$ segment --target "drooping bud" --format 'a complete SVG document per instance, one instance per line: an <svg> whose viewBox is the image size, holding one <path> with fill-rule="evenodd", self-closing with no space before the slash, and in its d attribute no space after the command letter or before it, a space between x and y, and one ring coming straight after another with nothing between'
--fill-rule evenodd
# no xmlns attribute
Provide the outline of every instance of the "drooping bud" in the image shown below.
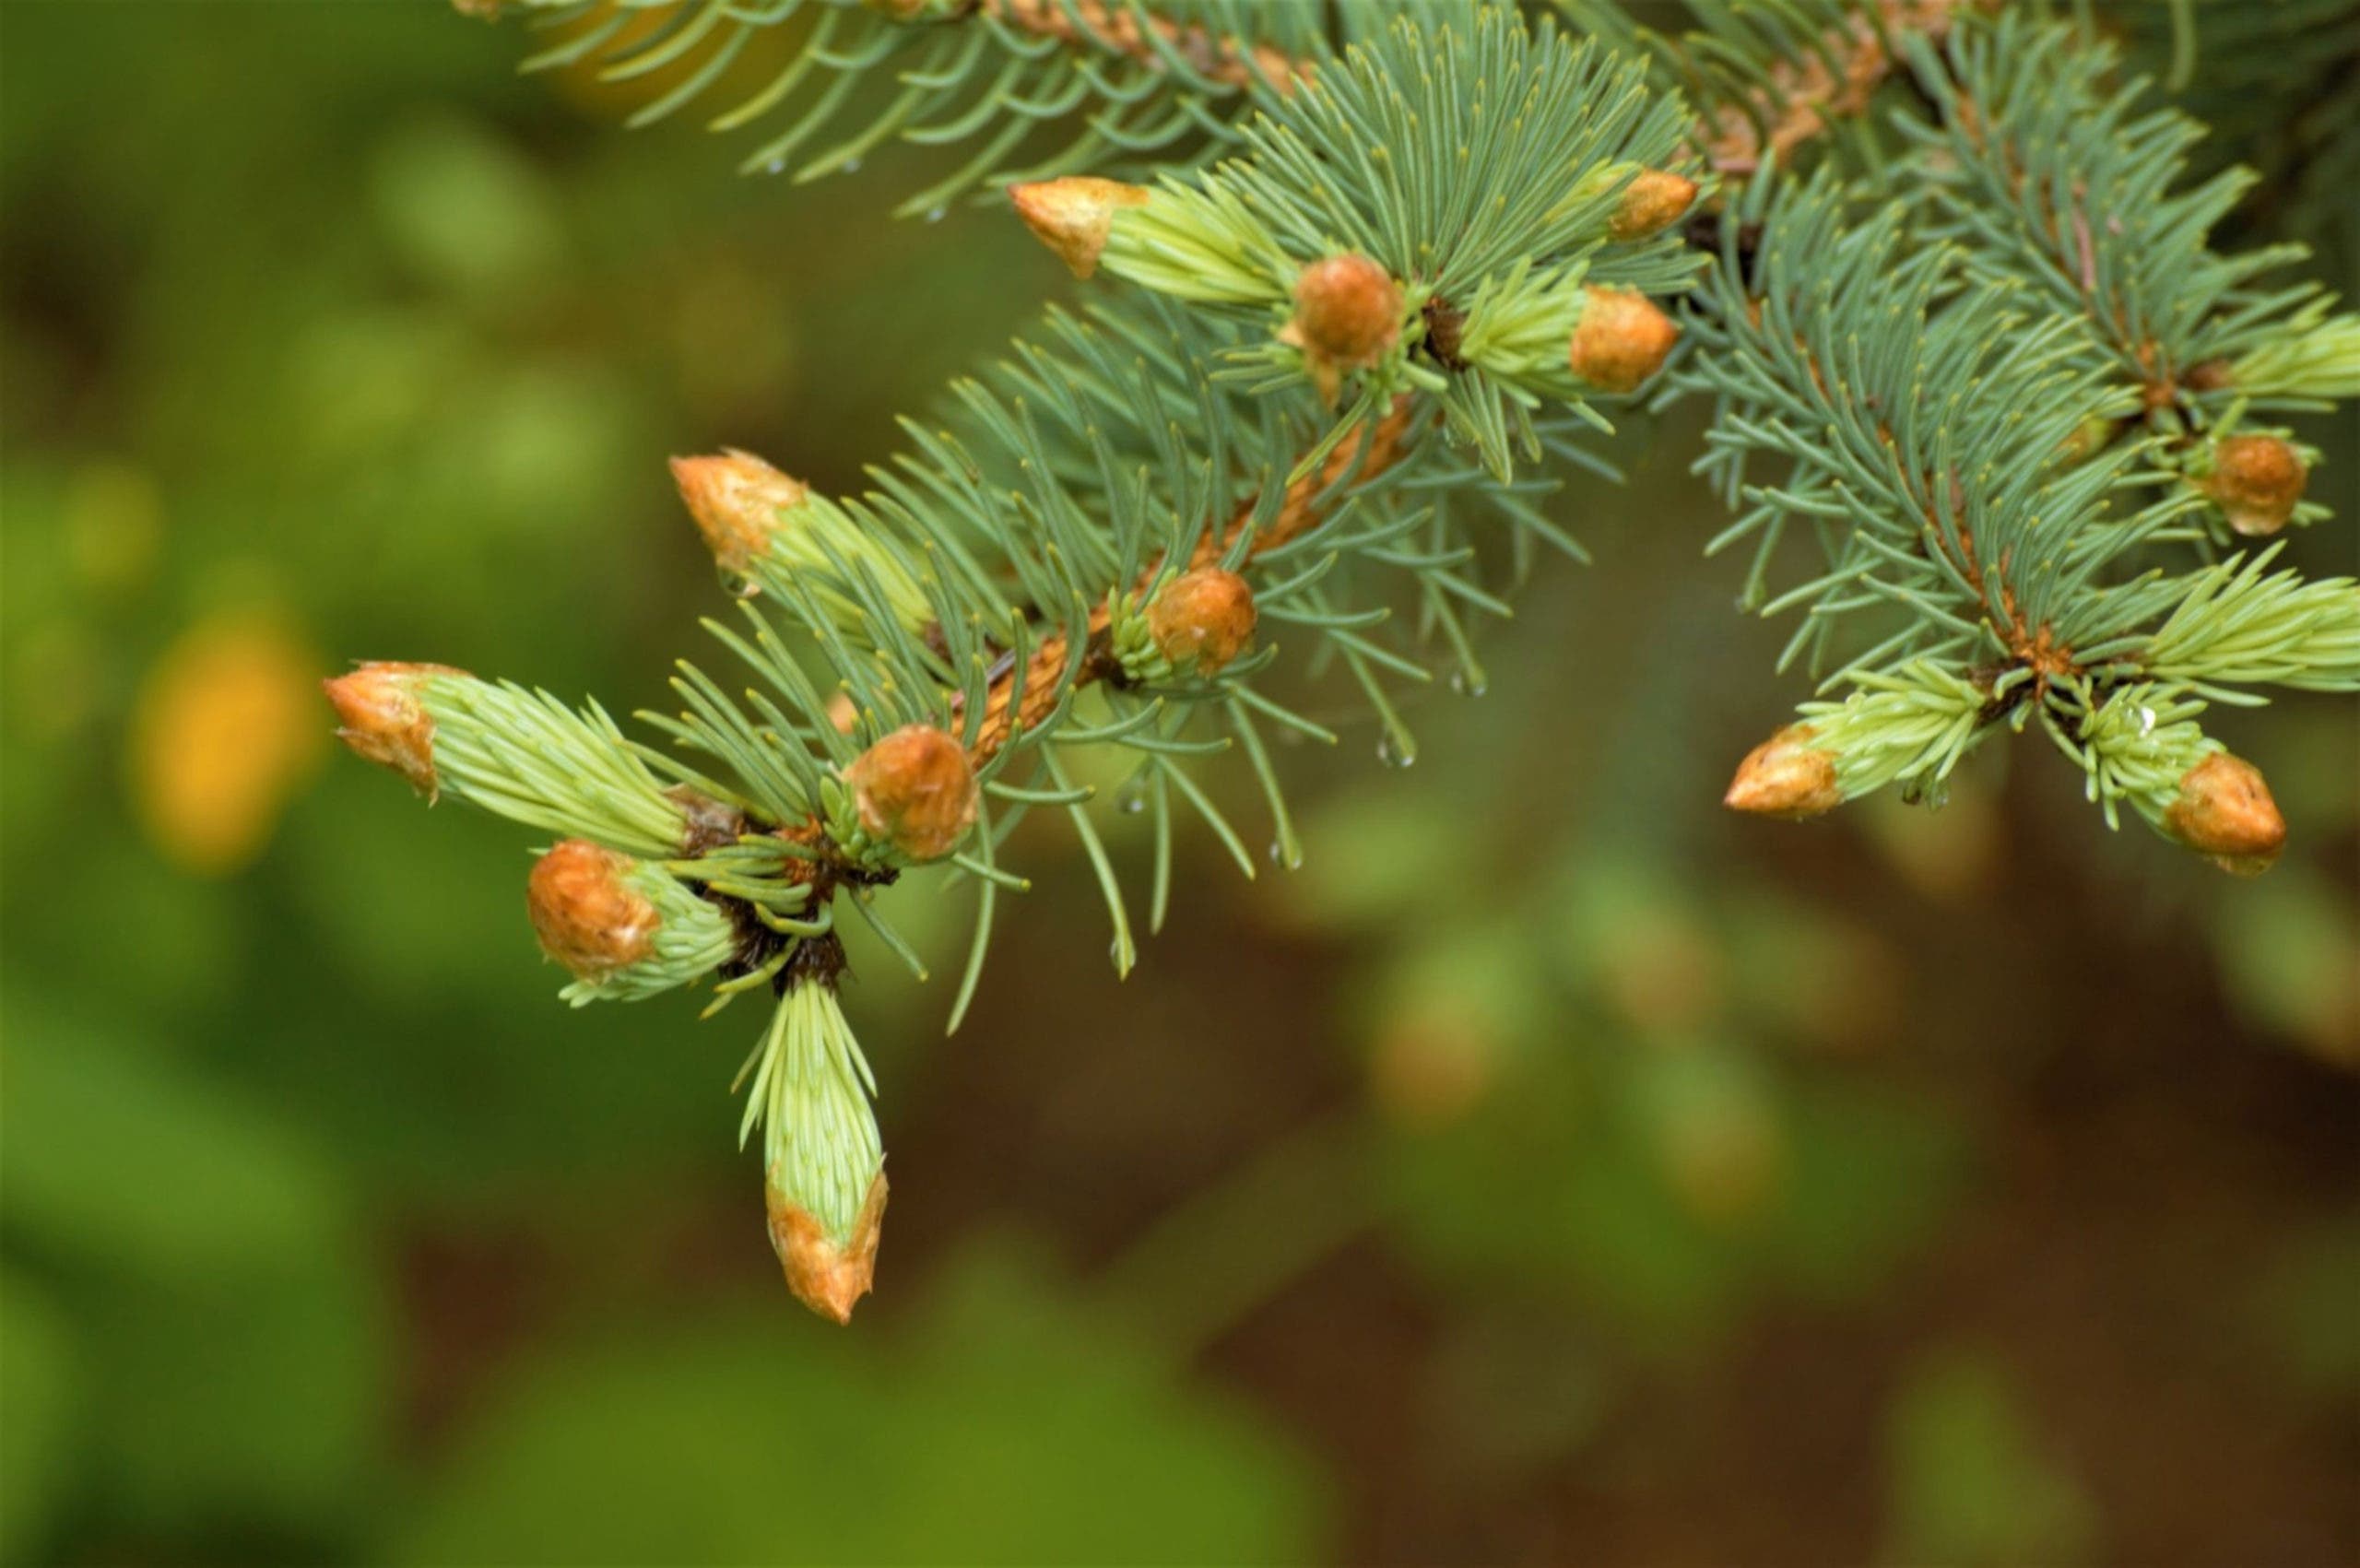
<svg viewBox="0 0 2360 1568"><path fill-rule="evenodd" d="M437 664L369 661L344 676L324 680L322 685L342 723L336 734L358 756L397 772L431 802L439 793L432 745L435 725L419 690L425 682L438 676L465 677L465 672Z"/></svg>
<svg viewBox="0 0 2360 1568"><path fill-rule="evenodd" d="M2287 441L2275 435L2249 434L2228 437L2212 443L2211 473L2191 481L2219 507L2235 531L2248 537L2273 535L2285 526L2304 495L2308 469L2298 451Z"/></svg>
<svg viewBox="0 0 2360 1568"><path fill-rule="evenodd" d="M1813 746L1814 730L1807 724L1788 725L1747 755L1725 795L1723 803L1730 808L1753 814L1795 819L1815 817L1834 808L1844 801L1834 756Z"/></svg>
<svg viewBox="0 0 2360 1568"><path fill-rule="evenodd" d="M660 921L654 905L627 884L623 874L634 865L631 859L580 838L558 843L537 862L528 881L528 913L543 951L579 979L595 984L649 956Z"/></svg>
<svg viewBox="0 0 2360 1568"><path fill-rule="evenodd" d="M1146 610L1146 623L1158 652L1175 669L1208 676L1229 665L1245 648L1257 626L1257 611L1250 584L1234 572L1210 566L1193 569L1166 583Z"/></svg>
<svg viewBox="0 0 2360 1568"><path fill-rule="evenodd" d="M876 1258L881 1236L881 1218L887 1202L888 1184L881 1168L873 1179L847 1237L839 1242L810 1213L796 1205L772 1174L766 1173L765 1192L769 1235L792 1294L805 1306L840 1325L847 1324L858 1299L872 1291Z"/></svg>
<svg viewBox="0 0 2360 1568"><path fill-rule="evenodd" d="M2180 780L2178 794L2163 813L2161 826L2169 836L2236 875L2255 876L2269 868L2283 847L2287 828L2260 770L2251 763L2226 752L2216 753L2189 770Z"/></svg>
<svg viewBox="0 0 2360 1568"><path fill-rule="evenodd" d="M1294 288L1295 312L1292 322L1279 334L1280 340L1303 350L1307 371L1331 403L1342 373L1373 366L1398 341L1403 306L1401 288L1383 266L1363 255L1345 253L1303 267Z"/></svg>
<svg viewBox="0 0 2360 1568"><path fill-rule="evenodd" d="M937 860L955 850L976 820L979 790L968 755L953 736L932 725L916 723L891 733L867 749L844 772L861 831L910 862Z"/></svg>
<svg viewBox="0 0 2360 1568"><path fill-rule="evenodd" d="M786 969L786 988L764 1034L741 1126L741 1144L758 1124L762 1127L766 1229L791 1291L805 1306L840 1324L847 1321L858 1298L870 1290L887 1193L881 1148L866 1091L870 1076L835 995L843 951L832 937L804 939Z"/></svg>
<svg viewBox="0 0 2360 1568"><path fill-rule="evenodd" d="M729 572L744 574L766 551L782 525L781 513L801 505L810 494L808 487L756 455L727 448L720 454L670 459L670 467L683 500L716 561Z"/></svg>
<svg viewBox="0 0 2360 1568"><path fill-rule="evenodd" d="M1647 168L1624 188L1619 206L1608 222L1611 238L1625 242L1654 236L1680 219L1694 202L1700 186L1692 178L1668 171Z"/></svg>
<svg viewBox="0 0 2360 1568"><path fill-rule="evenodd" d="M1626 394L1634 391L1661 368L1680 336L1680 326L1647 297L1634 290L1591 287L1584 289L1585 304L1571 338L1568 361L1575 377L1607 393Z"/></svg>
<svg viewBox="0 0 2360 1568"><path fill-rule="evenodd" d="M1086 279L1094 274L1119 210L1146 205L1151 194L1147 189L1094 176L1068 176L1045 181L1009 186L1009 195L1019 215L1036 236L1066 263L1076 277Z"/></svg>

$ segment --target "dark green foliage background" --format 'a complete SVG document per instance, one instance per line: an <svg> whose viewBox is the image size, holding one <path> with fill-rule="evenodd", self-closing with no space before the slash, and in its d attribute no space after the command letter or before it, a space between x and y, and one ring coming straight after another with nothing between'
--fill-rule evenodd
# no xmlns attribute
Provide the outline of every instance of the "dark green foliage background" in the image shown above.
<svg viewBox="0 0 2360 1568"><path fill-rule="evenodd" d="M1243 886L1210 843L1191 843L1171 932L1118 986L1086 869L1052 831L962 1034L938 1039L943 996L871 961L851 1003L879 1068L895 1194L876 1298L841 1332L792 1306L761 1237L758 1173L729 1148L739 1016L700 1029L684 1004L563 1011L522 918L523 840L339 756L311 758L246 865L202 874L144 819L132 715L192 627L279 625L323 676L351 656L426 658L644 705L716 594L661 459L733 442L843 489L938 387L1072 285L1001 216L888 224L894 188L742 179L688 125L623 135L615 92L513 77L517 43L428 6L18 4L0 7L0 654L6 654L0 1177L0 1553L12 1562L1437 1561L2352 1562L2360 1552L2360 933L2350 703L2299 698L2219 728L2270 770L2297 848L2268 878L2233 884L2136 829L2108 838L2040 747L1988 748L1935 818L1880 799L1808 829L1733 821L1715 803L1729 765L1798 695L1765 674L1780 633L1733 616L1686 425L1628 432L1634 485L1560 500L1599 564L1547 567L1488 654L1491 692L1424 701L1416 770L1381 771L1364 726L1334 756L1291 752L1311 864ZM2354 569L2354 441L2334 429L2313 491L2340 513L2292 551L2315 576ZM905 909L948 966L958 922Z"/></svg>

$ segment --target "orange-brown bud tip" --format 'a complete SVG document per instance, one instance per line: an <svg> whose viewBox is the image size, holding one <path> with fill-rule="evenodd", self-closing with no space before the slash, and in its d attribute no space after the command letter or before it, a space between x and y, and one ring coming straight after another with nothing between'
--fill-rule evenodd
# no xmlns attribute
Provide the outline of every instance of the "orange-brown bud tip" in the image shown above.
<svg viewBox="0 0 2360 1568"><path fill-rule="evenodd" d="M779 525L780 511L800 504L808 494L808 487L755 455L729 448L720 454L670 459L670 467L682 498L714 559L728 571L743 572L763 553Z"/></svg>
<svg viewBox="0 0 2360 1568"><path fill-rule="evenodd" d="M858 707L848 692L840 690L831 695L825 702L825 716L831 726L840 735L850 735L858 723Z"/></svg>
<svg viewBox="0 0 2360 1568"><path fill-rule="evenodd" d="M1174 667L1209 676L1233 662L1249 643L1257 624L1257 611L1250 584L1237 573L1216 567L1202 567L1186 572L1165 584L1147 609L1148 630L1159 651Z"/></svg>
<svg viewBox="0 0 2360 1568"><path fill-rule="evenodd" d="M765 1183L769 1235L791 1291L805 1306L840 1325L847 1324L858 1299L871 1291L888 1187L881 1169L872 1181L848 1237L841 1244L829 1236L818 1220L786 1197L776 1182Z"/></svg>
<svg viewBox="0 0 2360 1568"><path fill-rule="evenodd" d="M336 734L356 754L400 773L431 801L438 791L432 751L433 722L416 689L424 678L436 675L465 675L450 666L422 663L370 661L345 675L322 681L323 687L342 723Z"/></svg>
<svg viewBox="0 0 2360 1568"><path fill-rule="evenodd" d="M1384 267L1363 255L1350 253L1328 257L1303 268L1296 284L1293 329L1306 353L1319 355L1341 369L1361 368L1374 363L1398 337L1404 297L1398 284Z"/></svg>
<svg viewBox="0 0 2360 1568"><path fill-rule="evenodd" d="M1624 394L1634 391L1661 368L1680 336L1680 326L1647 297L1634 290L1593 287L1586 289L1586 303L1571 340L1568 360L1574 375L1607 393Z"/></svg>
<svg viewBox="0 0 2360 1568"><path fill-rule="evenodd" d="M2286 836L2285 823L2259 769L2244 760L2224 752L2214 754L2189 770L2180 782L2178 796L2165 811L2162 826L2170 836L2236 875L2252 876L2267 869L2282 851Z"/></svg>
<svg viewBox="0 0 2360 1568"><path fill-rule="evenodd" d="M1034 234L1062 259L1079 279L1092 277L1108 241L1117 210L1143 205L1150 198L1149 191L1116 181L1089 176L1069 176L1009 187L1016 211Z"/></svg>
<svg viewBox="0 0 2360 1568"><path fill-rule="evenodd" d="M845 770L862 829L914 861L936 860L952 852L973 826L978 810L978 787L969 758L955 737L934 725L909 725L878 740Z"/></svg>
<svg viewBox="0 0 2360 1568"><path fill-rule="evenodd" d="M586 840L570 839L557 843L536 863L528 881L528 912L542 950L579 979L595 984L649 955L661 919L654 906L623 880L630 860Z"/></svg>
<svg viewBox="0 0 2360 1568"><path fill-rule="evenodd" d="M1653 236L1680 219L1693 203L1700 186L1691 178L1669 171L1648 169L1640 173L1623 191L1619 206L1608 223L1611 238L1626 242Z"/></svg>
<svg viewBox="0 0 2360 1568"><path fill-rule="evenodd" d="M2215 443L2213 472L2198 485L2219 506L2236 533L2250 536L2271 536L2284 528L2304 494L2308 469L2296 449L2285 440L2270 434L2231 436Z"/></svg>
<svg viewBox="0 0 2360 1568"><path fill-rule="evenodd" d="M1811 745L1814 731L1806 724L1788 725L1746 756L1724 796L1724 804L1733 809L1764 816L1800 819L1821 815L1843 802L1834 756Z"/></svg>

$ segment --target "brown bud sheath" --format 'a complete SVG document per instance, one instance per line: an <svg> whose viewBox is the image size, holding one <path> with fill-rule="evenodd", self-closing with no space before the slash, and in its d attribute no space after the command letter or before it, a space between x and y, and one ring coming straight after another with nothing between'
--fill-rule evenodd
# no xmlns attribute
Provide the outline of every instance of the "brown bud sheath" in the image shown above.
<svg viewBox="0 0 2360 1568"><path fill-rule="evenodd" d="M1649 299L1636 291L1593 287L1586 289L1586 303L1570 342L1569 361L1573 373L1582 381L1607 393L1626 394L1635 390L1660 369L1679 338L1681 328Z"/></svg>
<svg viewBox="0 0 2360 1568"><path fill-rule="evenodd" d="M1353 253L1327 258L1304 267L1296 282L1294 327L1306 352L1318 353L1344 369L1370 365L1398 340L1403 306L1402 290L1388 272L1373 260Z"/></svg>
<svg viewBox="0 0 2360 1568"><path fill-rule="evenodd" d="M954 737L938 728L922 724L904 726L876 742L846 769L844 777L852 789L861 828L913 861L937 860L954 850L976 819L979 790L968 757Z"/></svg>
<svg viewBox="0 0 2360 1568"><path fill-rule="evenodd" d="M787 1197L776 1181L765 1183L769 1235L791 1291L805 1306L840 1325L847 1324L858 1298L870 1291L889 1189L881 1169L872 1181L847 1238L841 1245L832 1239L819 1221Z"/></svg>
<svg viewBox="0 0 2360 1568"><path fill-rule="evenodd" d="M729 448L721 454L671 459L671 469L683 500L715 560L726 570L742 573L764 552L779 525L779 512L800 504L808 494L808 487L753 454Z"/></svg>
<svg viewBox="0 0 2360 1568"><path fill-rule="evenodd" d="M1681 218L1693 203L1699 188L1695 181L1670 171L1649 169L1641 172L1624 190L1617 209L1609 221L1609 233L1614 241L1628 242L1656 235Z"/></svg>
<svg viewBox="0 0 2360 1568"><path fill-rule="evenodd" d="M1815 732L1806 724L1793 724L1784 727L1745 757L1724 797L1724 804L1734 810L1800 820L1823 814L1843 802L1834 756L1809 745Z"/></svg>
<svg viewBox="0 0 2360 1568"><path fill-rule="evenodd" d="M587 841L571 838L556 844L537 862L528 881L528 912L542 950L580 980L596 984L649 955L661 919L654 906L622 879L630 859Z"/></svg>
<svg viewBox="0 0 2360 1568"><path fill-rule="evenodd" d="M322 685L342 723L336 734L357 755L399 772L431 801L439 793L432 756L433 722L416 689L426 678L436 675L465 676L465 672L437 664L370 661L344 676L324 680Z"/></svg>
<svg viewBox="0 0 2360 1568"><path fill-rule="evenodd" d="M1249 642L1257 625L1257 611L1250 585L1239 574L1216 567L1199 567L1177 576L1162 588L1147 610L1148 630L1159 651L1175 669L1210 675L1234 660Z"/></svg>
<svg viewBox="0 0 2360 1568"><path fill-rule="evenodd" d="M2180 782L2178 796L2165 811L2162 823L2166 833L2188 847L2212 857L2224 869L2248 877L2267 869L2283 849L2286 834L2285 823L2258 767L2224 751L2214 754L2189 770Z"/></svg>
<svg viewBox="0 0 2360 1568"><path fill-rule="evenodd" d="M1033 233L1065 262L1077 278L1092 277L1109 238L1115 214L1118 209L1144 205L1150 198L1149 191L1116 181L1089 176L1068 176L1043 182L1009 186L1009 195L1018 213Z"/></svg>
<svg viewBox="0 0 2360 1568"><path fill-rule="evenodd" d="M2235 531L2248 537L2273 535L2285 526L2305 492L2308 468L2291 443L2274 435L2255 434L2228 437L2214 443L2212 474L2196 483L2220 507Z"/></svg>

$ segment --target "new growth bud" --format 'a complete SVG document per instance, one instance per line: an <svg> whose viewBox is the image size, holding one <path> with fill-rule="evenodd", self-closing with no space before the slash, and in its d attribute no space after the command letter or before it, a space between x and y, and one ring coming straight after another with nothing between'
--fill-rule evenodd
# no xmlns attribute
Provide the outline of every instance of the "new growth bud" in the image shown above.
<svg viewBox="0 0 2360 1568"><path fill-rule="evenodd" d="M935 726L920 724L904 726L876 742L844 771L861 831L903 858L915 863L941 858L954 851L976 820L979 790L967 753L953 736Z"/></svg>
<svg viewBox="0 0 2360 1568"><path fill-rule="evenodd" d="M2288 524L2303 496L2307 482L2307 466L2293 444L2281 437L2263 433L2231 436L2212 443L2211 472L2191 481L2219 507L2235 531L2247 536L2264 536L2277 533Z"/></svg>
<svg viewBox="0 0 2360 1568"><path fill-rule="evenodd" d="M1700 188L1694 180L1669 171L1647 168L1625 187L1617 209L1609 221L1609 235L1619 242L1653 237L1681 218L1693 203Z"/></svg>
<svg viewBox="0 0 2360 1568"><path fill-rule="evenodd" d="M584 839L569 839L557 843L536 863L528 882L528 913L543 951L579 979L594 985L650 955L660 919L654 905L627 884L624 874L636 863Z"/></svg>
<svg viewBox="0 0 2360 1568"><path fill-rule="evenodd" d="M1146 610L1147 630L1159 654L1174 669L1208 677L1233 662L1250 642L1257 620L1251 586L1238 573L1208 565L1189 571L1166 583Z"/></svg>
<svg viewBox="0 0 2360 1568"><path fill-rule="evenodd" d="M1732 809L1770 817L1801 819L1822 815L1843 802L1835 757L1812 745L1815 731L1807 724L1789 724L1747 755L1724 796L1724 804Z"/></svg>
<svg viewBox="0 0 2360 1568"><path fill-rule="evenodd" d="M2188 847L2212 858L2223 868L2239 876L2255 876L2269 868L2283 849L2286 834L2285 823L2258 767L2231 754L2219 751L2189 770L2180 780L2178 794L2164 812L2161 824L2165 833Z"/></svg>
<svg viewBox="0 0 2360 1568"><path fill-rule="evenodd" d="M800 506L809 495L808 488L756 455L729 448L718 455L671 458L670 466L683 500L714 557L726 570L743 574L768 552L773 537L782 529L782 512Z"/></svg>
<svg viewBox="0 0 2360 1568"><path fill-rule="evenodd" d="M1584 289L1584 308L1573 333L1568 361L1575 377L1607 393L1626 394L1635 391L1662 367L1680 336L1680 327L1652 301L1634 290L1592 287Z"/></svg>
<svg viewBox="0 0 2360 1568"><path fill-rule="evenodd" d="M1403 310L1402 289L1384 267L1363 255L1346 253L1327 258L1304 267L1294 286L1294 319L1279 334L1280 340L1303 350L1306 370L1331 404L1343 373L1372 367L1398 341Z"/></svg>
<svg viewBox="0 0 2360 1568"><path fill-rule="evenodd" d="M1116 181L1090 176L1068 176L1009 187L1009 195L1018 213L1033 233L1068 265L1077 278L1086 279L1094 275L1119 211L1147 204L1150 192Z"/></svg>
<svg viewBox="0 0 2360 1568"><path fill-rule="evenodd" d="M768 1233L792 1293L808 1308L841 1325L871 1285L887 1190L880 1143L866 1093L869 1074L836 996L834 975L843 955L831 936L796 953L818 961L800 970L790 964L788 985L765 1032L741 1127L741 1142L758 1123L763 1129L764 1193Z"/></svg>
<svg viewBox="0 0 2360 1568"><path fill-rule="evenodd" d="M342 723L336 734L358 756L397 772L431 802L439 794L432 746L435 726L419 689L436 676L465 676L465 672L436 664L370 661L344 676L324 680L322 685Z"/></svg>
<svg viewBox="0 0 2360 1568"><path fill-rule="evenodd" d="M881 1168L873 1178L847 1236L840 1241L808 1212L796 1204L777 1178L777 1166L766 1173L765 1194L769 1237L793 1295L807 1307L840 1325L847 1324L858 1298L871 1291L889 1187Z"/></svg>

